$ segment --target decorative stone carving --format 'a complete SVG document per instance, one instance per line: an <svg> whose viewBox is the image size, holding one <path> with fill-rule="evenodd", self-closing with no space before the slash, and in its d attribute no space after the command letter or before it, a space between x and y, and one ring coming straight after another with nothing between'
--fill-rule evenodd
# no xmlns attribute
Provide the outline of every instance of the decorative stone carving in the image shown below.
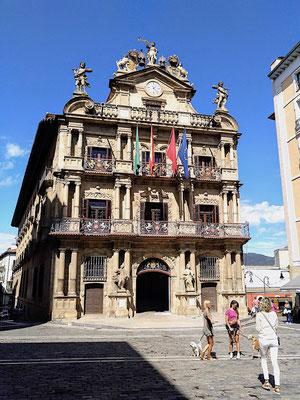
<svg viewBox="0 0 300 400"><path fill-rule="evenodd" d="M212 205L219 205L219 201L216 199L208 198L204 198L200 197L202 198L196 198L195 200L195 204Z"/></svg>
<svg viewBox="0 0 300 400"><path fill-rule="evenodd" d="M117 287L118 291L124 292L127 288L127 284L129 279L129 276L125 270L125 265L123 262L120 267L116 272L114 277L113 280Z"/></svg>
<svg viewBox="0 0 300 400"><path fill-rule="evenodd" d="M128 52L129 58L129 60L127 64L127 68L129 72L132 72L137 70L138 62L139 53L138 51L134 49L135 50L131 50Z"/></svg>
<svg viewBox="0 0 300 400"><path fill-rule="evenodd" d="M159 58L158 63L159 67L164 70L166 70L167 66L167 61L166 59L163 55Z"/></svg>
<svg viewBox="0 0 300 400"><path fill-rule="evenodd" d="M113 195L108 193L104 193L103 191L99 192L95 191L85 191L85 193L84 197L87 199L102 199L113 200Z"/></svg>
<svg viewBox="0 0 300 400"><path fill-rule="evenodd" d="M168 59L170 64L171 65L167 67L167 71L173 76L177 78L179 78L180 74L180 70L177 68L179 59L179 57L174 54L173 56L169 56Z"/></svg>
<svg viewBox="0 0 300 400"><path fill-rule="evenodd" d="M229 88L225 88L223 87L223 83L221 80L216 87L216 85L211 86L213 87L211 88L218 89L218 91L216 97L212 102L217 104L217 108L216 111L219 111L228 112L228 111L225 107L228 97L228 92Z"/></svg>
<svg viewBox="0 0 300 400"><path fill-rule="evenodd" d="M148 66L156 65L155 64L157 59L157 55L158 51L155 46L156 45L155 42L151 42L151 43L146 40L142 39L139 37L138 36L138 40L146 43L146 46L148 50L147 53L148 62Z"/></svg>
<svg viewBox="0 0 300 400"><path fill-rule="evenodd" d="M160 197L166 199L170 198L169 197L167 193L161 188L160 188L158 192L156 189L151 189L151 187L148 187L147 190L144 191L140 193L140 197L143 198L149 198L150 202L152 200L158 200L159 198Z"/></svg>
<svg viewBox="0 0 300 400"><path fill-rule="evenodd" d="M123 58L117 61L116 62L117 66L117 70L118 72L123 71L123 72L128 71L127 66L129 59L127 54L124 54Z"/></svg>
<svg viewBox="0 0 300 400"><path fill-rule="evenodd" d="M137 273L139 273L143 271L152 270L156 270L165 272L169 272L169 268L166 263L159 259L155 258L149 258L151 259L146 259L146 260L142 262L138 268Z"/></svg>
<svg viewBox="0 0 300 400"><path fill-rule="evenodd" d="M87 81L87 78L86 73L90 73L94 70L85 68L86 66L85 62L81 62L80 64L80 68L79 69L73 68L76 88L76 94L86 94L86 87L90 87L90 85Z"/></svg>
<svg viewBox="0 0 300 400"><path fill-rule="evenodd" d="M182 79L184 81L188 82L188 77L187 79L188 73L183 67L183 64L180 62L177 68L179 70L180 74L180 79Z"/></svg>
<svg viewBox="0 0 300 400"><path fill-rule="evenodd" d="M145 67L147 63L146 56L143 51L142 49L141 49L138 56L138 65L143 68Z"/></svg>
<svg viewBox="0 0 300 400"><path fill-rule="evenodd" d="M192 271L190 267L190 263L188 262L186 266L186 268L183 273L183 277L185 285L186 292L187 291L194 291L194 276Z"/></svg>

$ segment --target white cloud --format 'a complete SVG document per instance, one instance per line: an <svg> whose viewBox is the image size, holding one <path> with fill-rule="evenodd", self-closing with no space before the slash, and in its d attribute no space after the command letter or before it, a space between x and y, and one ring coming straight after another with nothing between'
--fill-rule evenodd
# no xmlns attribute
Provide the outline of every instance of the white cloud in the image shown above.
<svg viewBox="0 0 300 400"><path fill-rule="evenodd" d="M0 187L8 187L13 185L17 183L17 180L14 178L10 176L7 177L0 180Z"/></svg>
<svg viewBox="0 0 300 400"><path fill-rule="evenodd" d="M8 170L13 169L14 165L12 161L8 161L6 162L0 162L0 173L2 173L4 171Z"/></svg>
<svg viewBox="0 0 300 400"><path fill-rule="evenodd" d="M7 233L1 233L0 231L0 254L1 254L9 248L9 247L14 248L16 247L15 243L16 241L15 239L16 235Z"/></svg>
<svg viewBox="0 0 300 400"><path fill-rule="evenodd" d="M6 146L6 159L8 159L14 157L18 157L22 156L26 154L26 151L23 149L17 144L11 143L7 143Z"/></svg>
<svg viewBox="0 0 300 400"><path fill-rule="evenodd" d="M247 201L241 201L241 210L242 220L247 221L251 224L255 226L259 226L260 224L265 223L271 224L284 222L284 207L282 206L271 205L266 201L252 205Z"/></svg>
<svg viewBox="0 0 300 400"><path fill-rule="evenodd" d="M286 236L286 232L284 231L280 231L278 232L273 234L273 236L277 236L275 237L280 236Z"/></svg>

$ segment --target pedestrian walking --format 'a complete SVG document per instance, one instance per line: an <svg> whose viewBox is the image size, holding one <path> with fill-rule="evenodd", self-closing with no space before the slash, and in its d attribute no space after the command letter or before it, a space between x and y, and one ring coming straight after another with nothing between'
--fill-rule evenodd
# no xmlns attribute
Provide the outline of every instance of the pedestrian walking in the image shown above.
<svg viewBox="0 0 300 400"><path fill-rule="evenodd" d="M254 299L252 303L252 304L254 308L256 314L259 310L259 302L257 298L255 296Z"/></svg>
<svg viewBox="0 0 300 400"><path fill-rule="evenodd" d="M262 386L265 390L270 390L271 386L269 382L269 376L267 362L267 350L269 349L270 356L273 369L274 376L275 382L274 392L280 394L280 372L277 359L278 355L279 339L277 335L278 319L276 312L272 311L272 301L268 298L264 298L260 303L260 311L256 317L256 330L258 331L260 352L261 354L261 364L264 376L264 382Z"/></svg>
<svg viewBox="0 0 300 400"><path fill-rule="evenodd" d="M275 304L274 300L271 300L272 304L272 311L277 312L278 308Z"/></svg>
<svg viewBox="0 0 300 400"><path fill-rule="evenodd" d="M283 314L287 316L285 317L287 318L285 322L290 324L292 323L291 308L290 303L287 301L285 301L284 309Z"/></svg>
<svg viewBox="0 0 300 400"><path fill-rule="evenodd" d="M232 300L230 304L230 308L226 311L225 316L226 329L227 329L229 336L229 350L231 360L233 357L233 345L234 341L236 343L237 355L237 359L240 359L241 355L240 352L239 331L243 332L243 331L239 317L239 313L238 308L239 308L239 304L236 300Z"/></svg>
<svg viewBox="0 0 300 400"><path fill-rule="evenodd" d="M211 305L210 301L206 300L204 302L203 323L203 335L206 336L208 342L201 353L200 356L201 359L204 360L205 353L207 350L207 360L213 360L211 353L214 344L213 337L214 335L213 330L213 326L214 322L211 315L210 311Z"/></svg>

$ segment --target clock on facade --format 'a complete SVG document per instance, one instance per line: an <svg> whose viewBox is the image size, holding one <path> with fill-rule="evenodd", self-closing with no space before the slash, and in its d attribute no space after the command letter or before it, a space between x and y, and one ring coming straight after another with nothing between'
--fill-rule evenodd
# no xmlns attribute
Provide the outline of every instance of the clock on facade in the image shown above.
<svg viewBox="0 0 300 400"><path fill-rule="evenodd" d="M154 96L158 96L162 93L162 89L160 84L158 82L154 81L149 81L146 86L146 90L149 95Z"/></svg>

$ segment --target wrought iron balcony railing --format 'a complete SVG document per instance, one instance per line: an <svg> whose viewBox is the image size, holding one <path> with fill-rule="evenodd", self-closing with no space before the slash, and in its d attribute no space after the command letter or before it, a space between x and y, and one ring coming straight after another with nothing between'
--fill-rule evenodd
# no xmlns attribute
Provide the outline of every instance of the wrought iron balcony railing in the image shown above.
<svg viewBox="0 0 300 400"><path fill-rule="evenodd" d="M300 133L300 118L296 120L295 123L295 128L296 134Z"/></svg>
<svg viewBox="0 0 300 400"><path fill-rule="evenodd" d="M205 180L221 180L221 168L217 167L207 167L199 166L195 165L194 170L195 177L196 179Z"/></svg>
<svg viewBox="0 0 300 400"><path fill-rule="evenodd" d="M89 171L101 173L109 173L113 171L114 165L114 160L110 159L102 159L91 157L87 157L84 161L84 169L85 171Z"/></svg>
<svg viewBox="0 0 300 400"><path fill-rule="evenodd" d="M140 169L139 174L143 176L165 177L170 177L174 176L172 169L172 165L171 164L161 163L156 163L153 169L153 173L151 174L149 163L142 163L140 167Z"/></svg>
<svg viewBox="0 0 300 400"><path fill-rule="evenodd" d="M134 220L122 220L116 219L106 220L79 218L62 218L60 219L54 219L50 232L51 235L83 235L87 236L98 235L98 236L109 235L116 236L114 235L153 236L188 237L211 238L250 238L249 223L233 223L219 224L215 223L203 224L200 222L168 221Z"/></svg>

